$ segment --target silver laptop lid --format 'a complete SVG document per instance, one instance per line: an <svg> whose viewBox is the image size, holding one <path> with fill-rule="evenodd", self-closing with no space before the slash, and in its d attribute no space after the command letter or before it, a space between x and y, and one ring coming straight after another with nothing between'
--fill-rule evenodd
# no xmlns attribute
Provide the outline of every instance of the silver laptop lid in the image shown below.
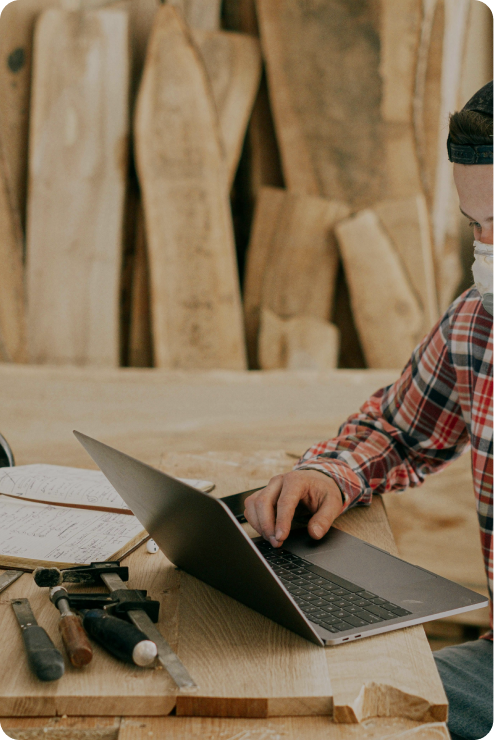
<svg viewBox="0 0 494 740"><path fill-rule="evenodd" d="M298 607L280 581L270 568L228 507L222 502L162 472L81 433L74 431L75 436L124 500L170 561L183 570L305 638L321 646L325 643Z"/></svg>

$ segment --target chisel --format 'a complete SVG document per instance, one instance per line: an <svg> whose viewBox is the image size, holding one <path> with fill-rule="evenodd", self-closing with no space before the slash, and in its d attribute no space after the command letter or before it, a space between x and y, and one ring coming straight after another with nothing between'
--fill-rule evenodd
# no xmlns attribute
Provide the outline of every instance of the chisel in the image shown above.
<svg viewBox="0 0 494 740"><path fill-rule="evenodd" d="M59 679L64 673L64 660L61 652L57 649L44 629L38 625L31 609L28 599L23 598L10 601L21 630L29 665L34 674L42 681L51 681Z"/></svg>
<svg viewBox="0 0 494 740"><path fill-rule="evenodd" d="M68 656L72 665L75 667L80 668L90 663L93 654L92 649L82 624L81 618L71 611L69 603L67 590L60 585L50 590L50 599L60 612L59 630Z"/></svg>
<svg viewBox="0 0 494 740"><path fill-rule="evenodd" d="M7 588L14 582L23 575L23 571L19 571L13 570L15 571L7 571L3 573L0 577L0 592L4 591Z"/></svg>

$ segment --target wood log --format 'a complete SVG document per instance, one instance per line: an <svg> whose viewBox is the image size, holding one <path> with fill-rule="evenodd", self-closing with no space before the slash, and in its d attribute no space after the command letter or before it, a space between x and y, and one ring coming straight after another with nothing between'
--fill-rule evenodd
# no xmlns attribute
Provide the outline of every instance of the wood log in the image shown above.
<svg viewBox="0 0 494 740"><path fill-rule="evenodd" d="M245 367L245 352L239 289L227 185L226 167L218 120L205 70L185 25L174 7L166 5L159 10L151 39L136 112L135 129L137 163L144 201L151 281L151 297L155 360L159 367L240 369Z"/></svg>
<svg viewBox="0 0 494 740"><path fill-rule="evenodd" d="M245 34L193 30L193 37L200 51L211 85L219 119L223 143L225 150L229 187L231 188L238 164L248 123L259 86L261 71L261 54L258 40Z"/></svg>
<svg viewBox="0 0 494 740"><path fill-rule="evenodd" d="M125 181L127 172L128 90L129 76L127 15L119 10L72 13L51 9L42 14L36 30L30 139L30 185L27 240L28 340L31 359L36 362L112 365L119 363L119 287Z"/></svg>
<svg viewBox="0 0 494 740"><path fill-rule="evenodd" d="M218 30L220 27L220 20L221 0L166 0L168 4L175 6L180 10L185 21L191 28L207 30Z"/></svg>
<svg viewBox="0 0 494 740"><path fill-rule="evenodd" d="M250 361L256 366L256 353L261 308L268 308L280 318L292 318L296 316L310 316L323 321L329 321L333 299L338 259L336 243L332 231L335 223L349 214L349 208L340 202L331 202L321 198L300 195L274 188L262 188L258 198L249 248L244 295L246 334Z"/></svg>
<svg viewBox="0 0 494 740"><path fill-rule="evenodd" d="M368 366L372 368L402 368L408 360L411 352L422 336L424 324L424 313L410 283L397 251L374 211L367 209L335 225L335 229L349 286L353 313Z"/></svg>
<svg viewBox="0 0 494 740"><path fill-rule="evenodd" d="M262 370L284 369L293 370L324 370L336 368L338 363L339 335L338 329L331 323L309 316L298 316L288 319L281 319L273 312L266 308L261 310L261 318L259 336L259 363Z"/></svg>
<svg viewBox="0 0 494 740"><path fill-rule="evenodd" d="M23 362L27 360L26 349L24 277L23 260L23 243L19 212L9 186L3 152L2 139L0 131L0 313L0 361L7 362Z"/></svg>

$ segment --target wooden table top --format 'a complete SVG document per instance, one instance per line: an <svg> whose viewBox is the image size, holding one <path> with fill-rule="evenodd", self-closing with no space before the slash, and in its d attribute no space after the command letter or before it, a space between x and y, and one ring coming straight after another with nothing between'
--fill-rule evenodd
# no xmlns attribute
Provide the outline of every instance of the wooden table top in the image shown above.
<svg viewBox="0 0 494 740"><path fill-rule="evenodd" d="M335 371L324 374L298 373L168 373L157 371L40 368L0 365L1 430L14 448L18 464L40 462L93 467L71 434L76 427L173 474L212 479L217 484L215 496L262 485L271 475L290 468L296 456L315 440L334 434L338 424L376 388L392 381L397 373L380 371ZM267 648L264 638L239 646L236 639L226 639L227 618L223 635L218 633L215 644L185 651L191 673L204 684L208 666L229 672L230 682L248 692L236 703L223 702L225 681L211 681L198 702L175 702L176 714L246 714L246 705L252 713L242 717L150 716L133 683L128 681L128 708L116 717L54 716L64 712L41 701L29 714L46 716L14 717L5 714L21 714L14 699L10 704L16 711L2 713L1 727L12 737L29 738L46 737L133 740L155 737L251 740L387 738L437 740L449 737L444 724L447 703L422 626L410 628L340 646L315 650L312 658L305 655L283 689L277 677L276 662L293 659L290 633L274 624L273 630L288 636L279 642L278 657L268 655L273 677L256 705L252 689ZM220 599L231 601L232 616L250 611L182 573L181 580L164 610L168 616L177 608L177 620L195 635L192 602L202 599L214 613ZM376 497L372 507L352 510L338 520L339 527L392 552L396 550L380 497ZM163 557L136 553L127 560L133 574L149 587L149 570L155 570L153 579L168 577ZM81 706L80 716L95 713L83 699L67 712L74 716L75 706ZM305 692L305 699L294 701L301 685L315 685ZM38 690L12 691L12 695L34 696ZM163 716L171 710L164 705L169 692L163 690ZM312 713L321 716L275 716ZM177 626L179 655L183 649Z"/></svg>

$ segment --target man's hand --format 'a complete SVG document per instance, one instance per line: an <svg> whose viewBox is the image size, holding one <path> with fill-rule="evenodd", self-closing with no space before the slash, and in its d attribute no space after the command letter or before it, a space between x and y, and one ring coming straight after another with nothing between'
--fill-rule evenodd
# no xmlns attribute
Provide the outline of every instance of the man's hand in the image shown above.
<svg viewBox="0 0 494 740"><path fill-rule="evenodd" d="M342 512L343 504L341 492L334 480L323 473L313 470L300 470L273 477L265 488L254 493L245 500L245 517L252 527L275 547L279 547L288 536L296 507L301 502L313 515L308 524L309 535L318 540L326 534L334 520Z"/></svg>

